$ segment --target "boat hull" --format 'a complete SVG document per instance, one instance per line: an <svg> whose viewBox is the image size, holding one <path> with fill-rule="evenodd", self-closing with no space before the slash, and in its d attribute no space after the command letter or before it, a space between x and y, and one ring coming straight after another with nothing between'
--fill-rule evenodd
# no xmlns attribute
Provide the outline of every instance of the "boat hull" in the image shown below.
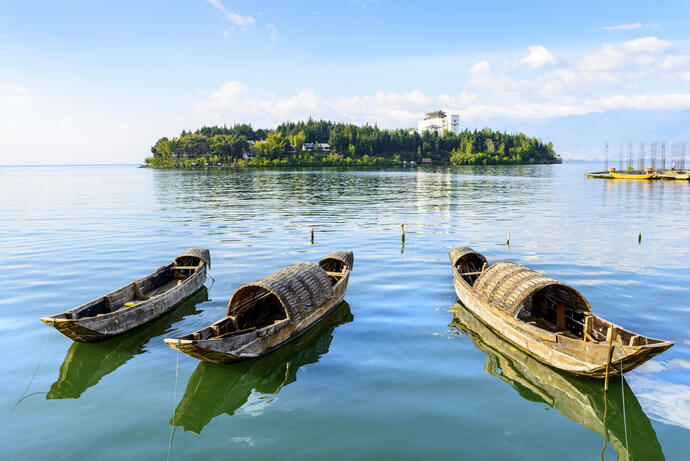
<svg viewBox="0 0 690 461"><path fill-rule="evenodd" d="M39 319L44 323L51 326L70 339L77 342L100 342L123 334L141 326L159 317L174 308L187 298L199 290L205 281L207 267L205 262L195 273L186 279L179 285L159 295L130 307L121 308L114 312L94 317L86 317L75 319L70 319L50 317L46 317Z"/></svg>
<svg viewBox="0 0 690 461"><path fill-rule="evenodd" d="M613 376L628 372L671 347L674 343L667 341L647 346L632 346L614 345L610 351L606 342L588 342L563 336L525 324L511 315L491 306L474 293L471 288L455 271L454 280L455 291L463 305L496 334L524 352L545 364L564 371L594 378L605 378L607 358L611 353L609 376Z"/></svg>
<svg viewBox="0 0 690 461"><path fill-rule="evenodd" d="M167 345L182 352L205 362L220 364L230 364L259 357L283 346L311 329L335 310L344 300L349 280L349 270L346 275L334 286L334 296L327 299L298 322L278 324L271 327L243 335L242 345L238 347L237 339L189 340L168 338L164 340Z"/></svg>
<svg viewBox="0 0 690 461"><path fill-rule="evenodd" d="M648 180L654 178L654 173L642 174L631 174L623 173L611 172L611 176L615 179L636 180Z"/></svg>

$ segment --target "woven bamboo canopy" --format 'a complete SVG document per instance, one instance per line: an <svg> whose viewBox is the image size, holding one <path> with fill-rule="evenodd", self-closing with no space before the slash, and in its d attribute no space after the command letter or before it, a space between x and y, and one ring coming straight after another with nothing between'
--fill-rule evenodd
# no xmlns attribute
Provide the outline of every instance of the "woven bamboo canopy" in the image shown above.
<svg viewBox="0 0 690 461"><path fill-rule="evenodd" d="M335 262L339 262L343 263L346 269L352 269L354 260L353 251L336 251L331 253L319 262L319 266L326 267L328 266L328 263Z"/></svg>
<svg viewBox="0 0 690 461"><path fill-rule="evenodd" d="M227 310L227 315L231 315L256 299L269 294L275 295L286 310L289 316L293 320L301 318L312 309L320 305L326 300L334 296L333 288L329 278L323 269L314 263L306 262L300 262L287 267L254 282L244 285L235 292L230 300Z"/></svg>
<svg viewBox="0 0 690 461"><path fill-rule="evenodd" d="M211 266L211 261L210 252L208 249L190 248L184 253L180 257L190 256L198 258L204 261L209 270Z"/></svg>
<svg viewBox="0 0 690 461"><path fill-rule="evenodd" d="M472 263L477 269L481 269L484 263L488 265L487 259L483 255L468 247L459 247L453 249L449 251L450 257L453 267L457 266L457 264L461 262L467 264Z"/></svg>
<svg viewBox="0 0 690 461"><path fill-rule="evenodd" d="M520 265L506 261L500 261L491 266L479 276L472 288L478 295L488 302L510 312L514 312L521 307L526 299L540 290L549 287L550 291L558 298L567 302L573 310L584 312L591 312L589 304L583 296L575 289L563 283Z"/></svg>

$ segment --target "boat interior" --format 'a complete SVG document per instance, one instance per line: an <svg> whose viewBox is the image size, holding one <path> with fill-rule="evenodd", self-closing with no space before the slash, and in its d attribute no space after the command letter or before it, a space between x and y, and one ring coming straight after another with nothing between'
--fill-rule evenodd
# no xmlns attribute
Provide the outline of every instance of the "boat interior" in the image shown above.
<svg viewBox="0 0 690 461"><path fill-rule="evenodd" d="M153 273L139 280L135 280L130 284L76 309L54 316L57 319L76 319L94 317L111 313L121 309L136 306L152 298L160 295L178 286L204 266L203 260L194 256L185 255L177 258L170 265L161 267Z"/></svg>
<svg viewBox="0 0 690 461"><path fill-rule="evenodd" d="M180 339L197 340L219 339L239 335L271 326L289 319L286 308L278 297L268 289L254 285L249 285L239 289L233 296L228 309L229 315L210 326L196 332L180 337ZM346 265L340 260L333 258L327 258L320 262L320 266L327 274L332 284L336 285L347 273Z"/></svg>
<svg viewBox="0 0 690 461"><path fill-rule="evenodd" d="M662 341L635 334L597 316L592 313L587 302L580 293L568 286L558 283L554 283L543 287L531 293L515 311L515 317L527 324L555 334L591 342L609 342L609 335L614 336L610 339L614 345L638 346L651 345ZM462 256L456 263L455 268L471 288L487 266L485 262L478 254L469 253Z"/></svg>
<svg viewBox="0 0 690 461"><path fill-rule="evenodd" d="M338 259L334 258L326 258L319 263L319 266L326 272L329 277L331 281L332 285L336 285L347 273L346 267L344 262Z"/></svg>
<svg viewBox="0 0 690 461"><path fill-rule="evenodd" d="M270 326L284 321L288 319L287 311L280 299L274 293L267 289L256 285L249 285L241 288L234 294L228 310L231 314L218 321L210 326L179 338L183 340L200 340L219 339L239 335Z"/></svg>

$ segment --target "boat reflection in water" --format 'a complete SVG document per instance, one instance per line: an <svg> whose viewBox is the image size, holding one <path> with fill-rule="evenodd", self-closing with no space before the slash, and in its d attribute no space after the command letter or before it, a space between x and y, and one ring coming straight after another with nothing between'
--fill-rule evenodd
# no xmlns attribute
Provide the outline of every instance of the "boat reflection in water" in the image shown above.
<svg viewBox="0 0 690 461"><path fill-rule="evenodd" d="M276 394L285 386L297 380L297 370L304 365L318 362L319 358L328 352L335 328L353 320L349 305L345 301L329 315L308 331L290 343L262 357L230 365L219 365L201 362L191 376L184 394L169 424L182 427L186 431L199 434L213 418L224 413L231 415L248 402L253 390L263 394Z"/></svg>
<svg viewBox="0 0 690 461"><path fill-rule="evenodd" d="M144 347L151 338L159 336L167 332L172 325L186 316L199 313L195 306L208 300L208 289L203 285L200 289L166 314L135 330L107 341L96 343L80 343L76 342L70 347L60 368L59 377L51 386L46 398L53 399L79 398L82 393L99 382L101 378L111 373L134 357L144 351Z"/></svg>
<svg viewBox="0 0 690 461"><path fill-rule="evenodd" d="M602 381L560 372L543 364L505 341L485 325L461 304L457 303L452 307L453 319L451 326L470 336L475 345L488 355L485 371L509 384L524 398L530 401L546 403L570 419L603 436L612 445L621 460L661 460L665 459L654 429L628 384L624 381L625 421L619 378L612 378L605 401ZM626 450L626 422L628 448Z"/></svg>

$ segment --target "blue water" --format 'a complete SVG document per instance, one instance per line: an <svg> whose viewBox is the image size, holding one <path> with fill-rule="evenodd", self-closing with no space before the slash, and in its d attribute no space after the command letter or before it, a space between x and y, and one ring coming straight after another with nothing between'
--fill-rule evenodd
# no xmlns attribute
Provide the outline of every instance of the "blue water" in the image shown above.
<svg viewBox="0 0 690 461"><path fill-rule="evenodd" d="M690 183L586 180L582 173L601 169L600 165L575 163L546 166L439 168L414 170L168 171L121 166L0 167L0 193L2 197L0 329L0 459L110 459L225 459L229 458L382 459L597 459L607 438L604 459L690 459L690 231ZM482 251L491 262L508 258L573 285L587 298L597 314L640 334L676 341L673 348L626 376L622 395L616 378L603 421L601 383L560 378L548 370L512 372L510 350L496 352L454 322L455 299L447 249L463 245ZM195 330L220 318L232 293L242 285L299 260L315 261L336 249L354 250L355 262L344 309L291 347L259 360L226 367L204 365L167 347L161 339ZM148 327L104 344L75 344L38 321L38 317L65 311L153 271L190 247L209 247L213 262L207 290ZM400 224L405 223L406 245L401 245Z"/></svg>

